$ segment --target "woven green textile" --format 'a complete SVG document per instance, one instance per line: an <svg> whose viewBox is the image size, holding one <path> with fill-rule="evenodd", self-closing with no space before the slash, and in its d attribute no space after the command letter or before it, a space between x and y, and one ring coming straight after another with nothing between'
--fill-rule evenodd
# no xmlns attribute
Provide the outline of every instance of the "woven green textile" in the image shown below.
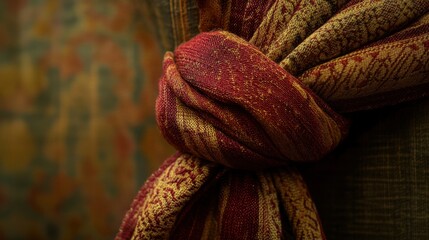
<svg viewBox="0 0 429 240"><path fill-rule="evenodd" d="M429 102L427 99L367 113L357 113L352 116L354 124L348 139L341 148L326 160L312 166L303 167L309 187L322 219L328 239L428 239L429 235Z"/></svg>

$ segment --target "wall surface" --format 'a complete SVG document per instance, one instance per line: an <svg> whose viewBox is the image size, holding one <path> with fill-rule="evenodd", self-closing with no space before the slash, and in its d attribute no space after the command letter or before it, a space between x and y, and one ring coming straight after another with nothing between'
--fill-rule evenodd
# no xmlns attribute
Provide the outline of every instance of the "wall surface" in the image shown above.
<svg viewBox="0 0 429 240"><path fill-rule="evenodd" d="M154 119L154 103L157 93L157 83L161 68L161 52L148 31L144 17L132 1L70 0L0 0L0 239L110 239L115 235L124 214L141 184L166 156L173 152L161 138Z"/></svg>

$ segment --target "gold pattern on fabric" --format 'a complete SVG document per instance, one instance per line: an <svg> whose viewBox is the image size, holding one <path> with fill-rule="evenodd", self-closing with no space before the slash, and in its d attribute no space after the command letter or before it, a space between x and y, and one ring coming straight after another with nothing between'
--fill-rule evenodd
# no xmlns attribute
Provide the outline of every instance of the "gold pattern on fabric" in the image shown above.
<svg viewBox="0 0 429 240"><path fill-rule="evenodd" d="M295 238L299 240L314 239L325 239L315 205L312 201L306 185L303 179L298 171L292 167L270 174L274 180L274 183L277 189L282 189L278 192L282 200L281 202L286 210L293 229Z"/></svg>
<svg viewBox="0 0 429 240"><path fill-rule="evenodd" d="M196 153L204 154L202 155L207 159L211 159L214 157L217 159L223 159L222 154L219 150L218 151L219 147L217 147L218 141L216 137L216 131L213 126L200 118L195 112L181 104L180 101L177 101L177 114L176 112L177 125L182 136L185 141L185 143L190 149L192 145L196 149ZM185 128L192 128L194 131L190 132Z"/></svg>
<svg viewBox="0 0 429 240"><path fill-rule="evenodd" d="M159 176L153 186L153 191L149 191L139 211L137 224L132 238L133 240L142 239L164 239L168 238L169 232L176 220L177 215L189 200L201 187L205 182L210 174L210 166L196 158L186 154L184 154L179 157Z"/></svg>
<svg viewBox="0 0 429 240"><path fill-rule="evenodd" d="M429 1L423 0L410 1L408 0L395 0L383 1L363 1L345 9L334 16L325 23L288 54L279 64L290 73L295 74L299 73L311 67L350 51L354 50L386 35L424 14L429 7Z"/></svg>
<svg viewBox="0 0 429 240"><path fill-rule="evenodd" d="M429 62L426 61L429 48L429 36L426 34L410 36L406 35L407 32L415 32L424 27L429 28L429 14L427 14L412 26L391 36L383 42L374 44L360 50L356 51L315 67L305 72L299 77L302 82L310 87L320 96L330 102L338 102L350 99L364 98L376 94L380 94L381 87L390 91L398 90L407 87L418 86L427 81L427 76L429 73Z"/></svg>
<svg viewBox="0 0 429 240"><path fill-rule="evenodd" d="M271 239L281 239L282 233L282 226L280 214L279 203L276 189L273 183L271 176L266 174L258 174L258 178L260 182L260 187L258 193L260 201L259 206L259 221L258 238L261 239L268 237Z"/></svg>
<svg viewBox="0 0 429 240"><path fill-rule="evenodd" d="M180 151L200 157L195 161L206 160L220 163L223 175L202 187L202 183L195 183L182 189L167 189L169 184L186 182L181 170L171 175L161 175L154 186L148 186L151 195L146 196L139 213L138 230L133 236L165 236L171 234L183 237L208 238L236 237L238 231L243 239L284 239L289 222L295 239L325 239L318 213L301 175L289 162L319 160L335 148L347 134L348 122L337 112L356 111L348 101L354 101L362 107L370 108L397 102L389 93L428 85L429 63L427 55L429 48L429 16L424 16L429 10L429 1L385 0L319 0L299 0L266 2L248 1L200 1L200 29L204 31L224 29L200 34L165 55L164 73L160 81L160 97L157 102L157 116L163 136ZM208 182L210 170L207 166L185 161L183 166L191 172L203 171L201 182ZM260 8L267 13L263 16L256 14L252 19L248 13ZM376 95L385 99L382 103L366 101ZM175 162L165 172L181 168ZM175 28L185 29L180 22L174 22ZM344 108L337 109L336 102L343 103ZM170 0L170 5L180 8L174 0ZM187 195L177 201L177 194ZM154 219L157 223L143 224ZM242 6L243 12L234 12ZM156 210L159 204L164 211ZM404 97L399 93L399 101Z"/></svg>
<svg viewBox="0 0 429 240"><path fill-rule="evenodd" d="M337 1L327 0L316 1L308 0L294 0L292 1L276 1L253 36L250 42L259 48L264 54L275 62L279 62L285 57L310 34L324 23L328 18L334 14L337 9L345 4L348 0L335 0Z"/></svg>

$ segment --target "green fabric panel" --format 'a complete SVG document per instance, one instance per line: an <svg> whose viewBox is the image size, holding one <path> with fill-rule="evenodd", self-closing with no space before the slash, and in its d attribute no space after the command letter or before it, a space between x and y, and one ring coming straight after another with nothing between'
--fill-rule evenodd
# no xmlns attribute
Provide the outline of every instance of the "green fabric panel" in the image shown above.
<svg viewBox="0 0 429 240"><path fill-rule="evenodd" d="M319 211L328 239L428 239L429 233L429 100L422 100L375 111L355 113L351 118L353 122L350 134L346 142L333 154L324 161L304 168L307 181Z"/></svg>
<svg viewBox="0 0 429 240"><path fill-rule="evenodd" d="M198 8L196 0L188 0L184 1L176 0L167 1L163 0L155 1L149 1L147 0L142 2L142 12L146 19L152 26L152 31L159 41L159 45L163 51L172 51L181 43L188 40L199 32L198 27L199 19L198 12Z"/></svg>

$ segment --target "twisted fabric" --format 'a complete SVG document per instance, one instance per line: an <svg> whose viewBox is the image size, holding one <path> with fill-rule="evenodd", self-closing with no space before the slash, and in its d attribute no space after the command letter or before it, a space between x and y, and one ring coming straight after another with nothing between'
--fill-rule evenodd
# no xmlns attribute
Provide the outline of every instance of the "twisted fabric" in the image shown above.
<svg viewBox="0 0 429 240"><path fill-rule="evenodd" d="M340 0L252 1L220 1L199 1L201 30L223 29L228 31L215 31L202 33L165 55L162 75L159 85L159 96L156 104L158 124L163 135L179 152L166 160L159 170L151 176L139 193L125 217L117 239L325 239L317 212L301 176L291 163L319 160L334 149L346 136L348 124L346 120L334 111L347 112L384 106L422 97L428 93L429 79L429 0L350 1Z"/></svg>

